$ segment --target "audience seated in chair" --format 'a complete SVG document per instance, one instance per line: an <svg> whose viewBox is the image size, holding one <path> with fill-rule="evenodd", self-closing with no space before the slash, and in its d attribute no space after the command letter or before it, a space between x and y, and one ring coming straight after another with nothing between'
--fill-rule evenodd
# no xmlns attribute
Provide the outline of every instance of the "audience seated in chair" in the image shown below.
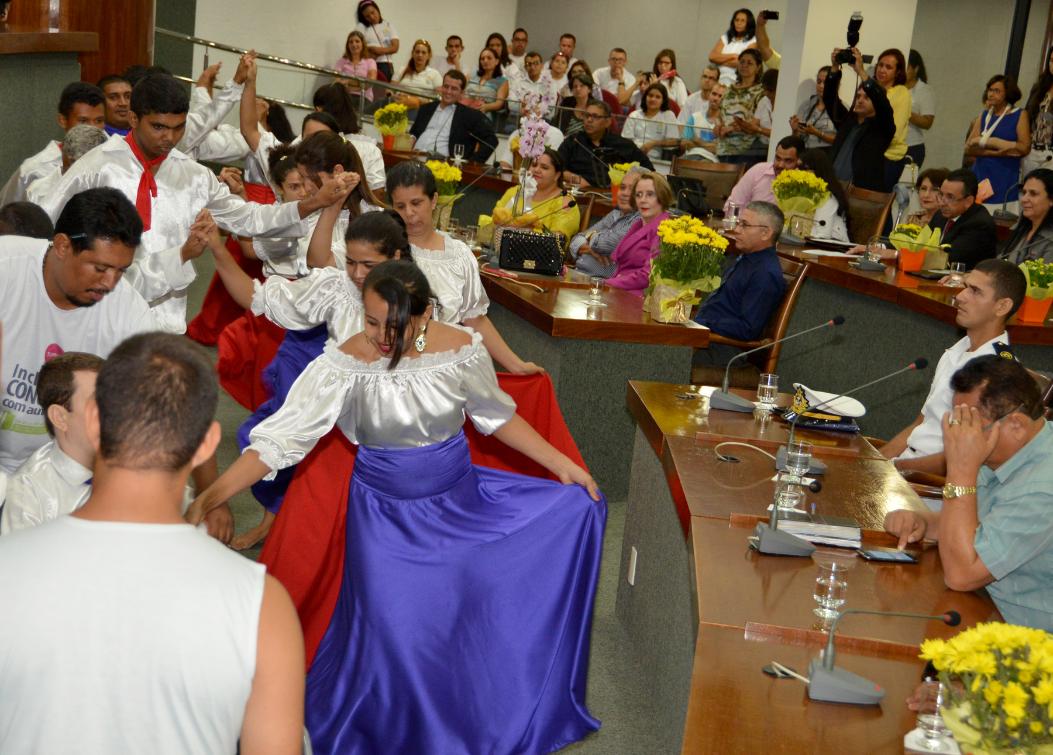
<svg viewBox="0 0 1053 755"><path fill-rule="evenodd" d="M964 263L967 268L975 267L979 261L995 256L997 247L997 227L990 213L976 201L978 186L975 174L965 168L949 172L941 187L941 209L931 222L932 228L941 228L941 244L949 244L948 261Z"/></svg>
<svg viewBox="0 0 1053 755"><path fill-rule="evenodd" d="M569 246L569 254L575 263L577 271L592 276L608 278L615 273L616 265L611 260L611 255L628 232L633 223L640 217L634 206L634 190L637 179L646 172L642 167L634 166L626 174L619 188L618 201L615 208L594 225L572 237Z"/></svg>
<svg viewBox="0 0 1053 755"><path fill-rule="evenodd" d="M740 208L756 201L775 203L775 198L771 188L773 180L783 171L799 168L800 159L804 152L804 143L798 136L788 136L781 139L776 146L774 161L770 162L762 162L750 167L735 186L723 208L726 215L732 203Z"/></svg>

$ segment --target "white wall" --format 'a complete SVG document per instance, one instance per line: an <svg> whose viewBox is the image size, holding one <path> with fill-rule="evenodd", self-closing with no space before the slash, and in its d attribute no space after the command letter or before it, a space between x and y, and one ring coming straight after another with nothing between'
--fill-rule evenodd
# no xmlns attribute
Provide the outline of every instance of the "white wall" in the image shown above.
<svg viewBox="0 0 1053 755"><path fill-rule="evenodd" d="M1010 34L1012 4L1007 2L994 5L988 0L919 0L913 32L912 46L923 56L936 97L936 120L926 139L926 167L960 167L962 158L962 149L969 124L980 112L984 85L992 75L1003 72ZM1033 0L1021 68L1020 85L1024 95L1019 105L1023 106L1039 67L1045 28L1044 20L1049 12L1050 0Z"/></svg>
<svg viewBox="0 0 1053 755"><path fill-rule="evenodd" d="M268 54L331 67L342 54L347 33L354 28L356 3L348 0L250 0L198 0L195 36L244 48L252 47ZM424 6L411 0L377 0L386 21L392 21L400 35L400 52L394 57L397 71L408 61L414 39L424 38L430 42L436 56L444 56L445 37L455 32L464 38L468 56L474 60L490 32L501 31L508 39L514 26L517 0L461 0L450 6ZM309 104L314 90L322 81L310 73L261 62L258 89L260 93ZM224 61L222 72L224 82L236 68L236 56L212 50L209 62ZM202 69L203 47L195 49L195 71ZM296 129L303 113L290 113L290 119Z"/></svg>

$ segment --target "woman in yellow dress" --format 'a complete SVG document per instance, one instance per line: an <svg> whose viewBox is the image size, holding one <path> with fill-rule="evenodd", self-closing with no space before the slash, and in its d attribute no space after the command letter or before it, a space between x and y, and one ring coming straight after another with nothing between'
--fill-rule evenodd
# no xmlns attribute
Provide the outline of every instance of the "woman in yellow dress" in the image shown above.
<svg viewBox="0 0 1053 755"><path fill-rule="evenodd" d="M534 160L530 168L530 174L535 185L533 189L528 185L516 200L518 186L510 187L496 203L493 214L493 222L497 225L512 225L522 227L535 227L539 225L549 231L561 233L565 237L564 242L578 232L580 224L580 212L564 189L562 179L564 164L558 153L547 147L543 154Z"/></svg>

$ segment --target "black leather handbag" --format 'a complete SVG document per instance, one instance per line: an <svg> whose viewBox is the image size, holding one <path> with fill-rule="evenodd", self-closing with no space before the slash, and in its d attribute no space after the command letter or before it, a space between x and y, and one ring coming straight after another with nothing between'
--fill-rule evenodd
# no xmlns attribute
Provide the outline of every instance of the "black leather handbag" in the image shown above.
<svg viewBox="0 0 1053 755"><path fill-rule="evenodd" d="M564 239L563 234L547 232L540 233L508 227L498 227L494 233L494 246L498 251L498 261L499 267L506 270L556 276L562 272Z"/></svg>

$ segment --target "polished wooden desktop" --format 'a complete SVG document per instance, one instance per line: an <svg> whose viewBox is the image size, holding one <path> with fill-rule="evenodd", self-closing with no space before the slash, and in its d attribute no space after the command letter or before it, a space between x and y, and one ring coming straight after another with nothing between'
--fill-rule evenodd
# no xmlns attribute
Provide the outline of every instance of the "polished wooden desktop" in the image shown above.
<svg viewBox="0 0 1053 755"><path fill-rule="evenodd" d="M718 442L756 443L774 425L710 408L702 388L633 381L627 389L627 404L637 424L616 611L663 706L657 714L672 732L665 748L686 752L902 752L902 736L915 725L903 702L920 678L919 646L926 637L947 637L974 623L1000 618L987 593L960 593L945 588L937 549L932 543L918 548L919 564L868 563L846 549L819 547L811 559L765 556L747 548L755 523L766 519L773 496L773 461L764 454L742 446L725 447L738 461L720 461L714 449ZM803 683L764 676L760 669L774 658L804 673L827 640L827 626L813 613L817 562L836 560L849 567L846 608L938 615L952 609L962 614L962 627L951 628L937 621L850 615L838 626L838 664L882 684L889 692L880 706L854 707L809 701ZM820 493L807 493L806 504L821 513L852 516L862 525L867 545L895 545L880 528L886 512L899 508L921 510L924 504L891 466L863 438L856 438L854 447L842 440L820 454L828 467Z"/></svg>

